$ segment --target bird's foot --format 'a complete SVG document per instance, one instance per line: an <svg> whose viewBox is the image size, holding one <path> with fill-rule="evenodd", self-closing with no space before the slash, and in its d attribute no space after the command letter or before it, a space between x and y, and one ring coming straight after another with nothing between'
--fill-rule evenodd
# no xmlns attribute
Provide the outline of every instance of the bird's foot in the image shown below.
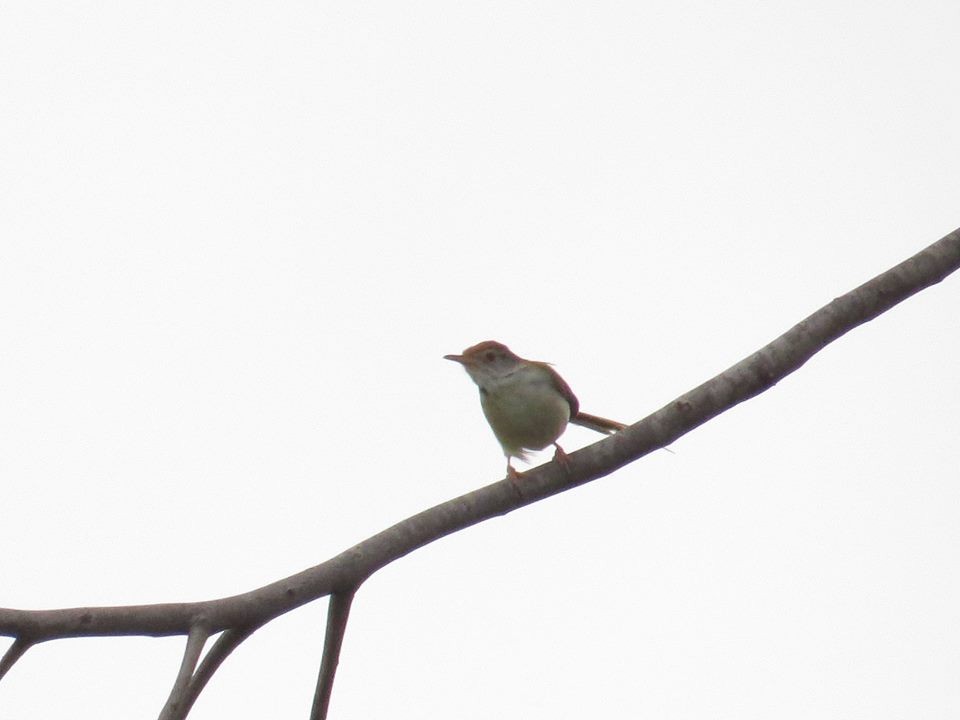
<svg viewBox="0 0 960 720"><path fill-rule="evenodd" d="M555 449L553 460L559 464L568 475L569 473L569 461L568 456L566 453L558 444L554 443Z"/></svg>
<svg viewBox="0 0 960 720"><path fill-rule="evenodd" d="M516 493L517 493L518 497L522 497L522 491L520 485L520 479L521 475L508 461L506 478L510 483Z"/></svg>

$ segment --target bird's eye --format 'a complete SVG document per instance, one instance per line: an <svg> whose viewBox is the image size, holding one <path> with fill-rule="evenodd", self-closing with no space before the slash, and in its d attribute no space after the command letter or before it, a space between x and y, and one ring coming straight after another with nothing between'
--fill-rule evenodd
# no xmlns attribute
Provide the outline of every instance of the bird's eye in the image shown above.
<svg viewBox="0 0 960 720"><path fill-rule="evenodd" d="M485 359L489 362L493 362L495 359L495 353L491 352L487 352L485 355Z"/></svg>

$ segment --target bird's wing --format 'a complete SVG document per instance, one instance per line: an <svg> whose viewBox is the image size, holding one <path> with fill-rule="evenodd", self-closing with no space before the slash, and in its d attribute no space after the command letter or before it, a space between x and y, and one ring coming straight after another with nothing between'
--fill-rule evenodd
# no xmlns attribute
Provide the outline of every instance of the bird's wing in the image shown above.
<svg viewBox="0 0 960 720"><path fill-rule="evenodd" d="M555 388L566 400L570 407L570 418L573 419L579 412L579 402L571 389L564 379L558 374L551 365L547 363L537 362L537 364L547 370L551 379L552 383Z"/></svg>

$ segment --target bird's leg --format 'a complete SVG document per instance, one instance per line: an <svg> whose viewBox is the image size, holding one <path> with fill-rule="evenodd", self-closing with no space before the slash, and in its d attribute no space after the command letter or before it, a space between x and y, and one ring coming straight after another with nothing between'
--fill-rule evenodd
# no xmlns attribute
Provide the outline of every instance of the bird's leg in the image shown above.
<svg viewBox="0 0 960 720"><path fill-rule="evenodd" d="M556 462L569 474L569 462L568 457L564 450L556 443L554 443L555 451L553 459Z"/></svg>
<svg viewBox="0 0 960 720"><path fill-rule="evenodd" d="M507 469L506 478L510 483L517 495L522 498L522 491L519 483L520 479L520 473L512 466L510 457L508 455L507 462Z"/></svg>

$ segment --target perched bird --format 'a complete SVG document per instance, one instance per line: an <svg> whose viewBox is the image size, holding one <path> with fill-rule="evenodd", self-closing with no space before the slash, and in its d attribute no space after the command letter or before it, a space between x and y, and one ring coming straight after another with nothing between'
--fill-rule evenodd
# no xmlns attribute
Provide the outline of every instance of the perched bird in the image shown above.
<svg viewBox="0 0 960 720"><path fill-rule="evenodd" d="M554 458L562 463L566 461L566 454L556 442L570 422L608 435L627 427L621 423L581 412L578 401L568 385L548 363L522 359L497 341L485 341L465 349L462 354L444 355L445 359L460 363L479 388L481 404L485 416L507 458L507 475L515 479L518 473L511 465L511 458L527 459L527 450L541 450L552 444L556 447Z"/></svg>

